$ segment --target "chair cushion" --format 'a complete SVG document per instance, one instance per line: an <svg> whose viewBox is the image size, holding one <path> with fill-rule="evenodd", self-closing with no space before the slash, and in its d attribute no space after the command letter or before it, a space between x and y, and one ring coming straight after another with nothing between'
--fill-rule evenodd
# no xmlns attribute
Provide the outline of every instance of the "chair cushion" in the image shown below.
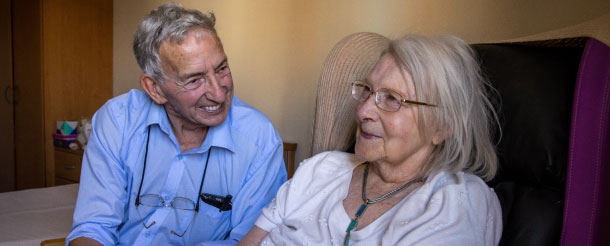
<svg viewBox="0 0 610 246"><path fill-rule="evenodd" d="M498 148L500 168L497 176L489 185L495 187L503 209L504 229L501 245L555 245L559 243L561 227L564 191L568 153L573 92L579 64L583 48L553 48L538 46L488 44L473 46L481 61L484 74L496 90L499 97L491 97L500 118L502 133Z"/></svg>

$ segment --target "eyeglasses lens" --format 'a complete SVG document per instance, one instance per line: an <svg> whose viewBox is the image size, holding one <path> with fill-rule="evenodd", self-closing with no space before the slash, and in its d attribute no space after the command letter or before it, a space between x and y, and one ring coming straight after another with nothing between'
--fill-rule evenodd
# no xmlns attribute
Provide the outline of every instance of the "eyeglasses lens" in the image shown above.
<svg viewBox="0 0 610 246"><path fill-rule="evenodd" d="M165 203L163 199L160 196L152 194L146 194L140 196L140 204L145 206L154 207L161 207L165 205Z"/></svg>
<svg viewBox="0 0 610 246"><path fill-rule="evenodd" d="M179 197L175 197L168 206L170 206L175 209L175 213L177 224L180 228L185 228L182 230L176 230L181 232L182 233L178 233L174 230L171 230L171 233L177 236L182 237L186 232L190 225L194 219L196 213L195 210L195 203L191 200L187 198ZM166 202L162 198L161 196L154 194L146 194L140 196L140 205L147 207L162 207L166 206ZM136 206L136 209L145 228L148 229L157 222L153 221L148 224L146 220L149 215L153 213L155 209L143 209Z"/></svg>
<svg viewBox="0 0 610 246"><path fill-rule="evenodd" d="M369 88L365 85L357 83L353 83L352 86L352 96L355 100L360 101L366 100L369 97L370 93L370 88Z"/></svg>
<svg viewBox="0 0 610 246"><path fill-rule="evenodd" d="M172 202L172 207L177 208L175 209L189 210L193 210L195 209L195 205L193 201L189 199L180 197L176 197Z"/></svg>
<svg viewBox="0 0 610 246"><path fill-rule="evenodd" d="M376 102L377 106L384 110L389 111L396 111L400 108L401 104L401 97L395 94L390 91L382 89L381 89L376 92Z"/></svg>

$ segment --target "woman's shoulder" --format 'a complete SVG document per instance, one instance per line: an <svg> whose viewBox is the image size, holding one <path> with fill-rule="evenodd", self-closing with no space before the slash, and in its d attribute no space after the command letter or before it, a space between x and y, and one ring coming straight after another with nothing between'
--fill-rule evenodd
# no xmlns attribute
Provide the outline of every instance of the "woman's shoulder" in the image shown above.
<svg viewBox="0 0 610 246"><path fill-rule="evenodd" d="M341 197L336 195L347 191L349 185L351 174L356 166L363 162L358 160L351 154L335 151L318 154L301 162L292 178L282 185L275 200L272 203L282 204L282 209L284 216L293 216L298 215L315 210L319 210L325 205L335 202Z"/></svg>
<svg viewBox="0 0 610 246"><path fill-rule="evenodd" d="M491 188L478 176L460 171L456 173L441 172L433 176L423 185L418 193L420 201L424 199L422 210L427 213L453 215L460 214L474 223L483 224L494 224L494 220L501 220L501 207L497 196L492 188Z"/></svg>
<svg viewBox="0 0 610 246"><path fill-rule="evenodd" d="M353 154L337 151L330 151L317 154L312 157L307 159L300 163L294 175L293 179L313 179L320 180L331 179L343 173L350 172L357 166L365 162L358 158Z"/></svg>
<svg viewBox="0 0 610 246"><path fill-rule="evenodd" d="M417 213L438 213L442 211L450 213L458 213L462 214L477 213L477 211L491 211L495 212L500 211L500 207L498 199L494 191L480 178L474 175L462 172L453 173L445 172L440 172L429 177L423 185L415 190L408 200L407 203L416 208Z"/></svg>
<svg viewBox="0 0 610 246"><path fill-rule="evenodd" d="M498 199L493 190L486 185L484 181L477 176L462 172L454 173L440 172L429 177L425 183L414 191L401 206L400 210L393 216L393 223L398 229L390 236L400 238L400 244L410 244L414 242L429 244L488 245L497 244L502 228L501 208ZM432 230L436 233L428 233Z"/></svg>
<svg viewBox="0 0 610 246"><path fill-rule="evenodd" d="M481 178L475 175L461 171L455 173L451 173L446 171L442 171L433 175L429 178L429 182L433 183L437 186L461 185L477 185L475 186L483 185L487 186Z"/></svg>
<svg viewBox="0 0 610 246"><path fill-rule="evenodd" d="M337 164L356 163L361 163L365 162L354 155L355 154L339 151L325 151L327 152L322 152L315 155L303 161L303 164L316 163L336 164L333 166L337 166Z"/></svg>
<svg viewBox="0 0 610 246"><path fill-rule="evenodd" d="M431 196L438 193L446 193L445 198L448 195L459 198L472 200L473 199L487 198L488 199L497 199L497 198L493 190L479 177L475 175L463 172L452 173L444 171L431 176L422 188L427 193Z"/></svg>
<svg viewBox="0 0 610 246"><path fill-rule="evenodd" d="M336 171L346 169L352 169L356 166L365 162L361 160L353 154L339 151L328 151L319 153L303 161L299 166L299 168L303 167L305 169L328 170L326 169Z"/></svg>

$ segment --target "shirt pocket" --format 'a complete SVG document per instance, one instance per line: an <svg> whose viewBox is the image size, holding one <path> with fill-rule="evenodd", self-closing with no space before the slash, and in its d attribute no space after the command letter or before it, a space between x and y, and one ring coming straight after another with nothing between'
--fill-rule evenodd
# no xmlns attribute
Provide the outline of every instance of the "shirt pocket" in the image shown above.
<svg viewBox="0 0 610 246"><path fill-rule="evenodd" d="M220 209L201 201L200 200L199 209L199 213L213 220L221 220L227 218L227 219L230 217L232 210L224 211L220 211Z"/></svg>
<svg viewBox="0 0 610 246"><path fill-rule="evenodd" d="M200 201L199 209L193 230L195 234L190 237L202 238L207 239L204 241L213 240L224 240L231 228L231 218L232 210L226 211L221 211L217 208L206 203Z"/></svg>

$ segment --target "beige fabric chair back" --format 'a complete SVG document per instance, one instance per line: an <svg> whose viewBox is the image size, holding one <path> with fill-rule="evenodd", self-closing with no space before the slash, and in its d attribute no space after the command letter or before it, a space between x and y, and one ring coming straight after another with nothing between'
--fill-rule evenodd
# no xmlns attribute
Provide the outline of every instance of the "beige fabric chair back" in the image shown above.
<svg viewBox="0 0 610 246"><path fill-rule="evenodd" d="M351 98L350 86L355 80L364 79L372 69L383 52L389 46L389 39L378 34L363 32L349 35L334 46L324 63L318 86L317 94L312 146L312 155L329 150L346 150L353 144L356 124L354 117L354 112L357 102Z"/></svg>

